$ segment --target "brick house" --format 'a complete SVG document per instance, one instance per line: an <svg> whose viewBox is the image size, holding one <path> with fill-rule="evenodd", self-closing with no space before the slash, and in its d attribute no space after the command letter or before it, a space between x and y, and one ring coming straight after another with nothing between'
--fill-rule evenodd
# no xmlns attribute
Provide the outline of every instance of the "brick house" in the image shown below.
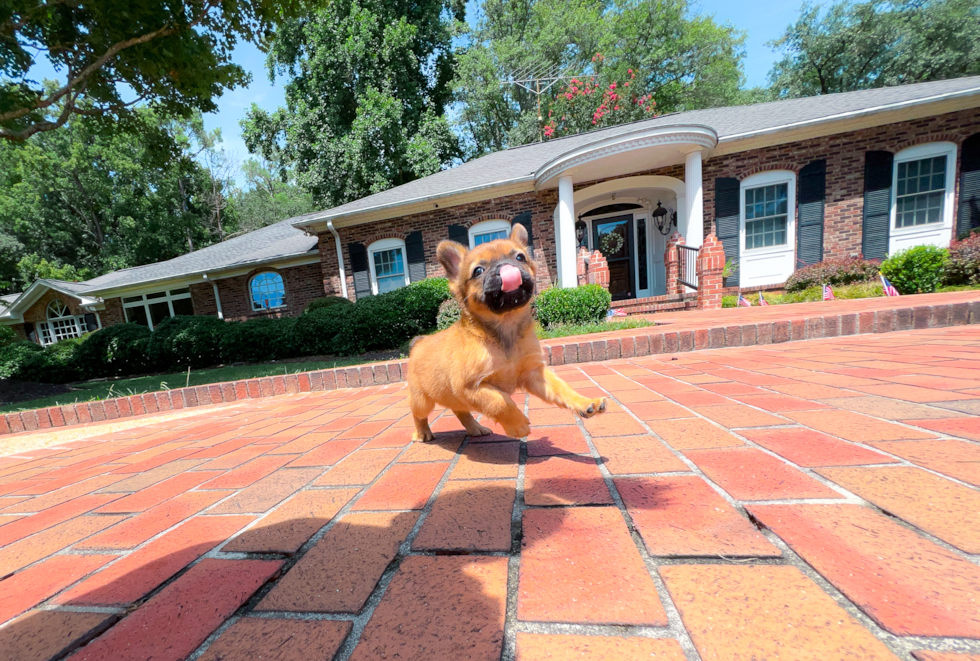
<svg viewBox="0 0 980 661"><path fill-rule="evenodd" d="M21 294L0 298L0 323L11 325L24 337L45 343L124 320L151 326L173 314L208 314L235 321L267 315L298 315L316 296L335 295L358 299L443 273L434 256L437 243L448 238L472 246L505 234L515 222L526 226L539 268L539 286L575 287L582 281L583 262L601 254L603 277L619 306L683 297L698 250L710 234L720 240L726 258L738 262L738 271L724 284L746 288L778 287L801 265L848 256L879 258L914 244L942 245L980 226L980 76L936 82L752 105L677 113L579 135L504 150L348 204L288 220L165 262L113 272L79 284L40 280Z"/></svg>

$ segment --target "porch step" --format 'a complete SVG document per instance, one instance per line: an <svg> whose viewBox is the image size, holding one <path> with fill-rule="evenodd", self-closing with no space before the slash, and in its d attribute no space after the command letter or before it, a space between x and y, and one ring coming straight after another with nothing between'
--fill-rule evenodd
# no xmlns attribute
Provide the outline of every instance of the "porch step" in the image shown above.
<svg viewBox="0 0 980 661"><path fill-rule="evenodd" d="M689 310L696 310L697 306L695 293L681 295L677 294L613 301L612 305L613 309L622 309L627 315L648 314Z"/></svg>

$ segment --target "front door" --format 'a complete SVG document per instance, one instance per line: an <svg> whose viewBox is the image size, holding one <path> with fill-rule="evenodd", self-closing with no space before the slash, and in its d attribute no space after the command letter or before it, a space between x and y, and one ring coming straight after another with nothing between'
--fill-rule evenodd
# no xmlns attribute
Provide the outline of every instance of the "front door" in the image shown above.
<svg viewBox="0 0 980 661"><path fill-rule="evenodd" d="M613 300L620 300L634 298L634 279L632 214L594 221L593 238L595 247L603 254L608 263L610 283L609 290Z"/></svg>

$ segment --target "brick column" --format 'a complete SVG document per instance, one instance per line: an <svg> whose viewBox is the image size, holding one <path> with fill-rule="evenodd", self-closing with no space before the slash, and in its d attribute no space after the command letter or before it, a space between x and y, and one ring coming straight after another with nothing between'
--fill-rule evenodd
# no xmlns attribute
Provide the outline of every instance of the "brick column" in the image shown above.
<svg viewBox="0 0 980 661"><path fill-rule="evenodd" d="M721 309L723 283L722 273L725 263L725 256L722 243L713 232L705 237L699 253L698 262L698 276L697 309L702 310Z"/></svg>
<svg viewBox="0 0 980 661"><path fill-rule="evenodd" d="M607 261L600 251L593 251L589 259L588 280L588 284L599 284L608 290L609 286L609 270Z"/></svg>
<svg viewBox="0 0 980 661"><path fill-rule="evenodd" d="M589 250L585 247L580 247L576 256L577 268L577 281L579 286L581 286L588 283L588 276L590 257Z"/></svg>
<svg viewBox="0 0 980 661"><path fill-rule="evenodd" d="M684 245L684 238L680 233L675 231L668 240L665 252L664 260L666 275L665 286L665 290L668 295L673 294L682 294L687 290L685 286L678 283L678 279L680 275L680 252L677 246Z"/></svg>

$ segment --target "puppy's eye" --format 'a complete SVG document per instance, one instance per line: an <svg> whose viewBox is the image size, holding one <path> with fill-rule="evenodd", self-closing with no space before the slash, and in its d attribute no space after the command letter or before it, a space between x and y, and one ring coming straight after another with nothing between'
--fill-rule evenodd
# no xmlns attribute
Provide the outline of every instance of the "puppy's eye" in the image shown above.
<svg viewBox="0 0 980 661"><path fill-rule="evenodd" d="M484 273L485 269L482 267L477 266L473 271L472 277L478 277Z"/></svg>
<svg viewBox="0 0 980 661"><path fill-rule="evenodd" d="M526 262L526 258L524 254L523 253L520 253L516 254L515 259L520 262Z"/></svg>

